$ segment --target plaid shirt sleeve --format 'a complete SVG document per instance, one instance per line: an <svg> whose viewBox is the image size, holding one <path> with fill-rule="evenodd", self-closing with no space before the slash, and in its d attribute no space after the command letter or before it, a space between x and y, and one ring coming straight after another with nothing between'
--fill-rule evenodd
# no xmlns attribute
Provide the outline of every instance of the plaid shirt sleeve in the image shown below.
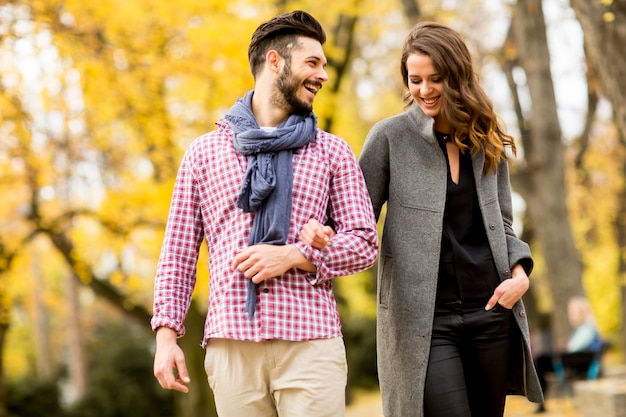
<svg viewBox="0 0 626 417"><path fill-rule="evenodd" d="M375 218L370 199L362 173L355 156L347 143L342 140L324 132L322 136L325 144L323 151L327 153L332 175L330 181L328 213L319 220L323 223L330 218L333 222L337 234L333 237L329 248L322 250L318 250L301 242L296 242L297 246L307 259L317 266L317 272L312 284L338 277L353 274L370 268L375 262L378 252L378 238Z"/></svg>
<svg viewBox="0 0 626 417"><path fill-rule="evenodd" d="M186 332L183 323L188 310L196 281L197 260L200 246L204 237L198 190L194 177L192 162L193 147L186 152L181 163L176 180L172 197L164 239L162 246L155 279L153 315L151 325L154 330L162 326L172 328L181 336Z"/></svg>

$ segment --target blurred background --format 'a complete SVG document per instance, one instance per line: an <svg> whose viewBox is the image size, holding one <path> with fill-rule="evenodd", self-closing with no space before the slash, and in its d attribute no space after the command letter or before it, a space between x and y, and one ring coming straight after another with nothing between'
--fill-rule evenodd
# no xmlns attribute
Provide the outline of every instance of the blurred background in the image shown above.
<svg viewBox="0 0 626 417"><path fill-rule="evenodd" d="M520 149L511 166L516 211L515 229L532 247L537 263L525 301L536 346L564 341L571 331L565 306L569 298L582 294L589 299L603 338L610 347L609 362L623 363L625 345L626 255L626 82L626 0L318 0L314 1L190 0L0 0L0 405L0 417L215 416L202 365L201 335L209 283L206 254L201 254L197 289L186 324L188 334L180 340L192 372L192 390L187 396L161 390L152 375L153 335L149 327L153 280L175 175L185 147L196 137L214 128L214 122L253 85L247 61L247 47L254 28L279 12L303 8L321 20L330 38L325 46L330 79L314 103L320 127L346 139L358 156L369 128L380 119L402 111L403 86L399 70L400 48L411 26L419 20L437 20L461 31L472 51L483 85ZM375 269L335 281L349 360L349 394L360 389L375 389Z"/></svg>

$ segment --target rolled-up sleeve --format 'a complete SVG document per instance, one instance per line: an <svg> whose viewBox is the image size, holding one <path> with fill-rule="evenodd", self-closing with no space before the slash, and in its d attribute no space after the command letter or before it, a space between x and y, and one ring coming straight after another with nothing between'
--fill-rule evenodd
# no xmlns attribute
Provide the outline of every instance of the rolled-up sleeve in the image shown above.
<svg viewBox="0 0 626 417"><path fill-rule="evenodd" d="M183 158L177 176L172 197L165 234L157 267L154 292L153 316L151 320L151 326L154 330L163 326L174 329L180 337L186 332L183 323L188 310L195 285L198 254L204 236L200 206L200 200L194 174L192 161L193 148L190 148Z"/></svg>
<svg viewBox="0 0 626 417"><path fill-rule="evenodd" d="M329 207L328 216L333 222L336 234L331 240L331 246L322 250L315 249L301 242L295 243L309 261L316 265L317 269L316 278L311 282L314 283L360 272L369 268L374 264L378 254L378 237L375 218L370 197L364 179L363 174L353 153L347 144L342 141L335 144L331 161L331 171L333 175L330 182L329 195Z"/></svg>

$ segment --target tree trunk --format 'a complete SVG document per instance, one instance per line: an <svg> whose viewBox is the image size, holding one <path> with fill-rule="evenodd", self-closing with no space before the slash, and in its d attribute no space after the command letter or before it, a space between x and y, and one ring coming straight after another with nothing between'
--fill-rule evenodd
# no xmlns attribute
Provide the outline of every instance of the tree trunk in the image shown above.
<svg viewBox="0 0 626 417"><path fill-rule="evenodd" d="M626 43L626 0L617 0L610 2L595 0L570 0L572 6L581 25L583 30L587 55L602 83L602 90L614 107L616 124L621 132L626 132L626 82L626 55L623 48Z"/></svg>
<svg viewBox="0 0 626 417"><path fill-rule="evenodd" d="M8 320L4 320L4 317L8 317L8 311L6 311L4 303L2 299L2 295L0 292L0 417L7 417L6 402L6 393L4 379L4 363L3 359L4 357L3 352L4 344L6 333L8 329Z"/></svg>
<svg viewBox="0 0 626 417"><path fill-rule="evenodd" d="M69 316L67 329L69 338L68 342L69 360L70 379L73 387L73 395L72 402L81 399L85 391L87 376L87 367L85 359L82 334L80 323L80 311L78 279L71 271L66 278L67 287L66 288L69 307L68 312Z"/></svg>
<svg viewBox="0 0 626 417"><path fill-rule="evenodd" d="M333 29L333 36L336 47L336 53L328 57L329 66L335 70L334 80L329 87L333 97L338 97L342 83L346 74L354 52L355 46L355 41L354 43L356 25L359 17L343 14L338 16L338 20L337 24ZM328 116L321 121L320 126L324 131L332 132L336 111L330 111ZM337 101L335 98L331 103L335 108Z"/></svg>
<svg viewBox="0 0 626 417"><path fill-rule="evenodd" d="M621 338L622 356L626 359L626 187L623 187L618 198L618 210L616 218L616 228L617 242L620 254L618 264L618 273L621 290L621 321L622 325ZM623 130L620 135L621 143L626 145L626 138ZM626 161L622 166L622 177L626 179Z"/></svg>
<svg viewBox="0 0 626 417"><path fill-rule="evenodd" d="M527 204L528 215L533 225L533 231L546 263L546 273L554 304L552 325L554 341L566 341L571 330L565 306L570 297L583 294L581 260L575 245L569 219L566 201L564 147L558 118L555 94L549 65L550 59L541 0L519 0L514 13L511 34L514 38L518 61L525 73L532 105L531 118L522 125L523 143L526 165L513 176L515 189L521 193Z"/></svg>
<svg viewBox="0 0 626 417"><path fill-rule="evenodd" d="M418 0L402 0L401 2L404 13L409 24L411 26L415 25L419 20L421 16L421 12Z"/></svg>
<svg viewBox="0 0 626 417"><path fill-rule="evenodd" d="M40 379L49 380L52 376L52 367L50 355L49 331L49 323L44 301L44 291L39 290L45 288L43 276L39 263L42 255L34 248L34 259L32 263L33 277L35 281L34 302L35 347L37 354L37 372Z"/></svg>
<svg viewBox="0 0 626 417"><path fill-rule="evenodd" d="M614 110L614 118L622 140L626 131L626 66L626 55L623 48L626 43L626 0L617 0L610 2L595 0L569 0L583 29L586 54L589 61L600 80L603 93L611 103ZM624 358L626 355L626 257L624 253L626 242L626 205L624 201L626 190L622 190L621 209L618 213L616 224L618 243L620 250L619 269L622 312L621 316L622 328L622 346Z"/></svg>
<svg viewBox="0 0 626 417"><path fill-rule="evenodd" d="M17 253L7 251L5 245L0 240L0 262L3 266L0 269L0 417L5 417L9 414L6 405L6 390L4 368L4 349L6 338L10 323L11 316L9 298L7 291L7 272L10 268Z"/></svg>

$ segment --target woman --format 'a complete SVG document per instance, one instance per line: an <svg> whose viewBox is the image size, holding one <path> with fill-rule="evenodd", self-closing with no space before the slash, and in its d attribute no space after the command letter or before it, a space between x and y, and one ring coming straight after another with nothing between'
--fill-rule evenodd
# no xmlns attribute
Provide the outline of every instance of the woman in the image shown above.
<svg viewBox="0 0 626 417"><path fill-rule="evenodd" d="M406 39L401 57L401 73L408 92L405 97L407 111L376 124L367 136L360 161L377 218L386 202L387 208L380 252L377 297L377 347L379 378L385 417L502 417L507 393L525 395L532 401L542 402L542 394L530 353L528 326L521 297L528 289L533 262L528 245L516 237L512 227L512 208L507 159L516 150L512 137L505 133L474 71L469 51L458 33L440 24L428 22L417 24ZM301 239L321 249L329 240L329 229L312 220L302 232Z"/></svg>

